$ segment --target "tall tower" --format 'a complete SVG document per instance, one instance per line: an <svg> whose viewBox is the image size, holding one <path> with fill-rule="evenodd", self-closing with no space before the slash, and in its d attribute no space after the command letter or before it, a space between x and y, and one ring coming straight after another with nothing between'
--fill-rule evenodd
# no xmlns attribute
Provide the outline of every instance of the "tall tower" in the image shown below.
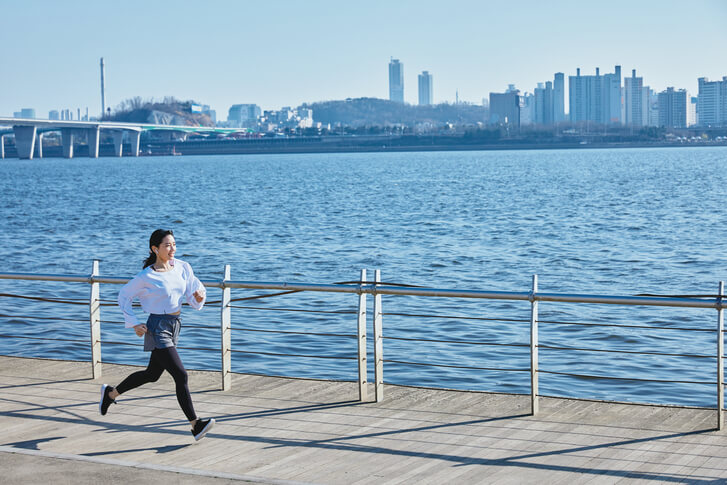
<svg viewBox="0 0 727 485"><path fill-rule="evenodd" d="M106 113L106 109L105 86L105 65L103 57L100 60L100 70L101 92L101 102L102 112L101 116L102 120Z"/></svg>
<svg viewBox="0 0 727 485"><path fill-rule="evenodd" d="M392 101L403 103L404 101L403 64L397 59L392 58L389 64L389 99Z"/></svg>
<svg viewBox="0 0 727 485"><path fill-rule="evenodd" d="M433 92L432 75L427 71L423 71L418 77L418 89L419 105L429 105L433 104Z"/></svg>
<svg viewBox="0 0 727 485"><path fill-rule="evenodd" d="M553 91L553 122L558 123L565 121L564 84L564 75L561 71L554 74Z"/></svg>

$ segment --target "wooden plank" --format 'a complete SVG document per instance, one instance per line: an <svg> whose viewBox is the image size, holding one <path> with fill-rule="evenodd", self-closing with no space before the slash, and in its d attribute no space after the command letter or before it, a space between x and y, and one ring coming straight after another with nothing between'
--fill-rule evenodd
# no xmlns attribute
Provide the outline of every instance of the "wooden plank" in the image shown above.
<svg viewBox="0 0 727 485"><path fill-rule="evenodd" d="M529 396L460 392L387 386L387 402L359 404L350 397L357 384L254 376L232 375L232 390L219 393L219 372L190 371L193 398L199 413L219 419L210 436L195 445L175 397L173 380L168 377L125 394L104 418L97 414L99 381L75 379L87 374L87 363L0 357L0 425L4 430L2 443L91 458L124 460L151 465L185 467L203 471L257 476L267 480L292 480L317 483L433 483L530 482L595 483L640 480L669 482L697 478L701 480L721 480L727 467L727 434L701 430L714 425L714 410L632 405L541 397L539 416L528 416ZM104 370L110 382L116 382L139 367L108 365ZM73 471L73 461L68 461L68 473Z"/></svg>

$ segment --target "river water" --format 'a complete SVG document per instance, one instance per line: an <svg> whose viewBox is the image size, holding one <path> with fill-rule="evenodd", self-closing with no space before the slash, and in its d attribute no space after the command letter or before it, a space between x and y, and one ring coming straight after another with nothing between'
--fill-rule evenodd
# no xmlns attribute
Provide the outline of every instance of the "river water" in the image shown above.
<svg viewBox="0 0 727 485"><path fill-rule="evenodd" d="M598 294L716 294L719 281L727 279L727 230L723 211L727 193L727 148L667 148L647 149L264 155L78 159L4 160L0 164L0 272L89 275L93 258L100 260L101 274L130 277L140 270L150 232L160 226L175 230L179 258L190 262L201 279L221 279L223 265L231 264L233 280L331 282L358 280L360 269L381 269L383 281L444 288L529 291L533 274L539 274L539 291ZM540 303L540 319L540 348L541 394L629 401L715 406L717 311ZM384 296L385 380L390 383L509 392L529 392L529 303ZM356 295L303 293L237 303L233 311L233 371L356 381ZM0 297L1 354L89 360L88 338L87 307ZM219 308L212 305L200 312L186 309L180 350L187 368L219 369L219 352L207 350L219 347ZM107 362L144 364L146 357L132 331L124 329L118 307L102 308L103 359ZM0 292L45 297L88 298L88 284L0 281ZM102 298L115 301L118 285L102 285ZM596 350L700 355L705 357L600 352ZM660 382L570 376L565 374L655 380ZM343 359L280 356L271 354L321 355ZM343 334L326 337L269 331ZM233 298L267 293L236 290ZM220 290L210 289L210 299L219 299ZM558 350L554 346L591 350Z"/></svg>

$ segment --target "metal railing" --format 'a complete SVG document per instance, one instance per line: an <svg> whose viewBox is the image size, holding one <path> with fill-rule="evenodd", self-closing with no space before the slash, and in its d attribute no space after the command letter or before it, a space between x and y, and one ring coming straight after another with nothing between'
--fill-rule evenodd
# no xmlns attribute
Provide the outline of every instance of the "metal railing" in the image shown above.
<svg viewBox="0 0 727 485"><path fill-rule="evenodd" d="M625 296L551 293L538 291L538 275L533 275L531 291L519 292L428 288L382 283L379 269L375 271L373 281L367 281L367 271L362 269L359 281L333 284L242 281L230 280L230 265L225 265L222 280L201 280L206 288L221 288L220 319L221 386L224 391L231 388L231 353L244 351L231 349L231 308L246 308L234 305L234 301L253 299L258 297L231 299L231 289L282 290L274 295L301 292L317 292L354 294L358 296L358 312L336 311L312 311L322 313L357 313L357 352L359 400L368 401L367 362L367 295L373 295L373 309L374 389L376 402L382 402L384 395L384 362L418 365L438 365L383 359L383 315L402 315L432 317L437 315L415 315L400 313L383 313L381 295L401 295L426 297L526 301L530 304L529 341L530 369L513 369L439 365L464 369L530 372L531 413L537 415L539 408L539 374L547 374L622 380L717 385L717 428L723 430L724 388L724 322L723 311L727 306L724 296L724 282L720 282L717 295L679 296ZM539 323L614 326L634 328L654 328L640 325L616 325L575 322L539 321L539 302L551 302L714 309L718 312L714 330L689 328L663 327L672 330L708 331L716 333L715 355L703 355L565 347L540 344L538 336ZM539 349L603 352L702 358L717 358L716 382L643 379L628 377L590 376L539 369ZM111 305L100 300L100 284L125 284L130 278L100 276L98 261L93 261L91 274L87 276L16 273L0 273L0 280L52 281L85 283L91 286L89 298L86 302L66 301L61 302L88 305L89 311L91 358L93 379L102 375L100 311L101 305ZM470 317L446 317L455 318L528 322L525 320ZM485 345L497 345L527 347L527 344L479 343ZM399 337L386 337L390 339L426 341L426 339L410 339ZM281 355L262 352L250 352L265 355ZM473 343L458 341L454 343Z"/></svg>

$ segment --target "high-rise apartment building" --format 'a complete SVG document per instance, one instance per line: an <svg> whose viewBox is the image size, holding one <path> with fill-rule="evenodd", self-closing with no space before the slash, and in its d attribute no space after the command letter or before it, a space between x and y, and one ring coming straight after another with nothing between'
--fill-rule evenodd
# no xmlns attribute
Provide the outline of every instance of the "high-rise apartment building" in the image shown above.
<svg viewBox="0 0 727 485"><path fill-rule="evenodd" d="M228 112L228 122L237 127L244 127L256 123L261 114L261 110L259 106L255 104L237 104L232 106L231 106Z"/></svg>
<svg viewBox="0 0 727 485"><path fill-rule="evenodd" d="M49 110L48 119L51 120L60 120L60 114L58 110L51 110L50 112Z"/></svg>
<svg viewBox="0 0 727 485"><path fill-rule="evenodd" d="M706 78L698 78L698 86L697 117L700 126L712 126L723 127L727 126L727 76L723 76L722 81L715 81L711 82Z"/></svg>
<svg viewBox="0 0 727 485"><path fill-rule="evenodd" d="M643 78L636 76L636 70L634 69L631 77L624 77L624 123L627 125L640 127L648 124L648 104L644 103L643 94L644 96L643 82Z"/></svg>
<svg viewBox="0 0 727 485"><path fill-rule="evenodd" d="M613 73L604 75L604 101L606 118L604 123L611 124L623 124L622 113L622 97L621 66L617 65Z"/></svg>
<svg viewBox="0 0 727 485"><path fill-rule="evenodd" d="M560 72L554 75L552 100L553 110L553 123L559 123L565 121L564 96L564 74Z"/></svg>
<svg viewBox="0 0 727 485"><path fill-rule="evenodd" d="M550 125L565 121L564 100L564 77L563 73L555 73L553 82L539 83L532 96L527 95L521 96L521 125L533 123L543 125ZM523 108L527 110L527 114L523 112Z"/></svg>
<svg viewBox="0 0 727 485"><path fill-rule="evenodd" d="M538 87L534 90L534 118L533 120L535 124L552 124L554 120L553 105L553 84L549 81L544 84L542 83L538 83Z"/></svg>
<svg viewBox="0 0 727 485"><path fill-rule="evenodd" d="M520 127L520 109L521 97L518 91L511 84L506 93L490 93L489 98L490 123L502 125Z"/></svg>
<svg viewBox="0 0 727 485"><path fill-rule="evenodd" d="M402 103L404 102L404 91L403 68L403 64L397 59L392 58L389 64L389 100Z"/></svg>
<svg viewBox="0 0 727 485"><path fill-rule="evenodd" d="M520 126L530 125L535 123L535 98L533 94L525 92L527 93L520 95Z"/></svg>
<svg viewBox="0 0 727 485"><path fill-rule="evenodd" d="M687 111L687 126L689 127L694 126L698 124L697 109L698 97L689 96L688 100Z"/></svg>
<svg viewBox="0 0 727 485"><path fill-rule="evenodd" d="M648 87L644 87L644 95L647 99L649 116L648 126L658 127L659 125L658 94L652 89Z"/></svg>
<svg viewBox="0 0 727 485"><path fill-rule="evenodd" d="M658 93L659 126L667 128L687 128L687 113L688 95L685 89L676 90L672 87L668 87L665 91Z"/></svg>
<svg viewBox="0 0 727 485"><path fill-rule="evenodd" d="M433 82L432 75L427 71L423 71L418 77L418 95L419 105L429 105L433 104Z"/></svg>
<svg viewBox="0 0 727 485"><path fill-rule="evenodd" d="M571 122L577 122L588 121L603 124L618 124L622 123L621 114L621 66L616 65L614 73L602 75L597 67L595 76L581 76L579 67L576 76L569 76L569 114Z"/></svg>

